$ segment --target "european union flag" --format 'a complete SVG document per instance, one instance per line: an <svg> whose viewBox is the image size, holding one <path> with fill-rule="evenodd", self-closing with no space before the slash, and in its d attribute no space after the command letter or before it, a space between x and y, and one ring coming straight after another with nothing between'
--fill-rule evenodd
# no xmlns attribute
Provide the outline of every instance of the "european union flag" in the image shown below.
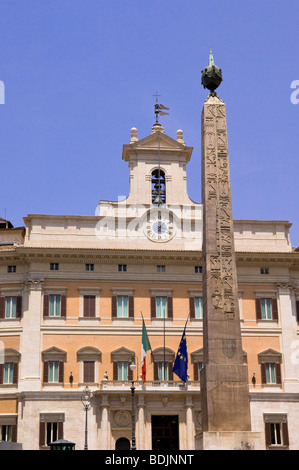
<svg viewBox="0 0 299 470"><path fill-rule="evenodd" d="M187 350L186 335L186 324L184 330L184 331L181 339L177 354L173 368L173 373L174 373L184 382L188 381L187 380L188 358Z"/></svg>

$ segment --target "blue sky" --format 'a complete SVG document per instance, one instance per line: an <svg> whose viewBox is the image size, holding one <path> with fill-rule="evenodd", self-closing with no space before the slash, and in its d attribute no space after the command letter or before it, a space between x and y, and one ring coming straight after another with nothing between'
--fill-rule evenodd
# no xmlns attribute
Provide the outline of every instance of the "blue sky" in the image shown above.
<svg viewBox="0 0 299 470"><path fill-rule="evenodd" d="M129 192L128 166L121 158L123 144L129 143L131 126L137 127L139 139L148 136L154 121L154 92L159 91L161 102L170 108L170 115L160 118L166 133L175 139L177 129L183 129L185 144L194 147L192 159L187 168L189 197L201 203L201 111L207 92L201 85L201 71L208 63L209 49L213 50L215 62L223 71L223 82L217 93L226 102L233 211L234 219L287 220L293 224L290 232L293 247L299 245L298 125L299 105L291 103L291 83L299 78L298 1L214 0L150 0L0 0L0 80L5 86L5 104L0 104L0 218L6 216L16 226L23 225L23 217L30 213L93 215L100 199L113 200Z"/></svg>

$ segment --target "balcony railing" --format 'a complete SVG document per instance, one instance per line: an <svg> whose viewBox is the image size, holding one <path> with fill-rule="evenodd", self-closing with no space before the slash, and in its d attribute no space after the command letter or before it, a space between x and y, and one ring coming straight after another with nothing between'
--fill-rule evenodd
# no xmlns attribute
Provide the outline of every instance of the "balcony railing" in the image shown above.
<svg viewBox="0 0 299 470"><path fill-rule="evenodd" d="M179 390L183 391L190 390L200 390L200 381L187 381L186 383L178 381L164 381L154 380L152 381L147 381L144 383L141 381L134 381L134 384L136 391L141 390L148 391L161 390L166 389L170 391L173 390ZM115 391L120 390L125 391L129 391L133 381L125 380L127 381L104 380L101 383L100 390L113 390Z"/></svg>

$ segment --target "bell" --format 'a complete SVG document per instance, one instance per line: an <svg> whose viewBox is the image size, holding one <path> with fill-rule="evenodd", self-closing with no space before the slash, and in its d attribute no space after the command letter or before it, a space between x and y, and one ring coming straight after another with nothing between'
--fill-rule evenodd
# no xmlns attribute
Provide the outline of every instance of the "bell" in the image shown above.
<svg viewBox="0 0 299 470"><path fill-rule="evenodd" d="M163 203L162 199L159 193L155 198L153 202L153 204L157 205L159 206L163 204Z"/></svg>

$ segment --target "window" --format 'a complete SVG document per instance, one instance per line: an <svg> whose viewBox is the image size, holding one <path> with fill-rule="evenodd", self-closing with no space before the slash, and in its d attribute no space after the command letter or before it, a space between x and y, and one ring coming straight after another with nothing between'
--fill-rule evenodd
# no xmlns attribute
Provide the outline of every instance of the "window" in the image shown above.
<svg viewBox="0 0 299 470"><path fill-rule="evenodd" d="M126 272L127 270L127 265L118 265L118 271L121 272Z"/></svg>
<svg viewBox="0 0 299 470"><path fill-rule="evenodd" d="M49 298L49 316L52 317L56 317L61 315L61 296L59 295L50 295Z"/></svg>
<svg viewBox="0 0 299 470"><path fill-rule="evenodd" d="M125 292L120 292L117 294L112 296L112 318L134 318L134 298L132 294L131 296L131 291L126 290Z"/></svg>
<svg viewBox="0 0 299 470"><path fill-rule="evenodd" d="M269 268L260 268L260 274L269 274Z"/></svg>
<svg viewBox="0 0 299 470"><path fill-rule="evenodd" d="M64 317L66 316L66 295L62 294L57 294L53 293L51 294L45 294L44 297L44 304L43 311L44 317L49 317L53 318Z"/></svg>
<svg viewBox="0 0 299 470"><path fill-rule="evenodd" d="M86 317L91 318L95 317L96 300L96 296L94 295L84 295L83 310L83 316Z"/></svg>
<svg viewBox="0 0 299 470"><path fill-rule="evenodd" d="M85 270L88 271L94 271L94 264L86 264L85 266Z"/></svg>
<svg viewBox="0 0 299 470"><path fill-rule="evenodd" d="M261 364L262 368L262 383L265 384L281 384L281 370L280 363L275 363L271 362L273 363L265 363Z"/></svg>
<svg viewBox="0 0 299 470"><path fill-rule="evenodd" d="M46 444L48 445L53 442L55 442L58 438L58 423L56 422L49 422L51 423L47 423L46 430Z"/></svg>
<svg viewBox="0 0 299 470"><path fill-rule="evenodd" d="M159 318L167 318L167 297L165 296L159 296L157 297L156 298L156 317Z"/></svg>
<svg viewBox="0 0 299 470"><path fill-rule="evenodd" d="M261 366L261 380L263 385L267 385L280 384L282 383L281 372L281 368L282 356L280 352L270 349L262 352L258 354L259 362Z"/></svg>
<svg viewBox="0 0 299 470"><path fill-rule="evenodd" d="M117 317L123 317L127 318L128 316L128 296L117 296Z"/></svg>
<svg viewBox="0 0 299 470"><path fill-rule="evenodd" d="M12 436L13 426L11 425L3 425L1 426L0 427L0 440L8 442L11 442L12 440Z"/></svg>
<svg viewBox="0 0 299 470"><path fill-rule="evenodd" d="M151 317L152 319L159 318L166 318L170 321L173 317L173 299L171 295L167 295L157 292L158 295L152 295L151 300Z"/></svg>
<svg viewBox="0 0 299 470"><path fill-rule="evenodd" d="M200 297L195 297L195 318L202 319L203 317L203 299Z"/></svg>
<svg viewBox="0 0 299 470"><path fill-rule="evenodd" d="M54 347L53 347L42 353L43 359L43 382L46 384L63 384L64 380L64 363L66 356L66 352Z"/></svg>
<svg viewBox="0 0 299 470"><path fill-rule="evenodd" d="M161 381L165 380L169 380L169 364L166 362L159 362L158 365L158 380L162 380Z"/></svg>
<svg viewBox="0 0 299 470"><path fill-rule="evenodd" d="M195 273L202 273L202 266L195 266Z"/></svg>
<svg viewBox="0 0 299 470"><path fill-rule="evenodd" d="M3 369L3 384L13 384L14 365L14 363L5 363Z"/></svg>
<svg viewBox="0 0 299 470"><path fill-rule="evenodd" d="M6 297L5 302L5 318L16 318L16 317L17 297Z"/></svg>
<svg viewBox="0 0 299 470"><path fill-rule="evenodd" d="M40 415L40 424L39 443L40 447L47 446L51 443L59 439L63 439L63 427L64 415L59 413L55 414L48 413L44 413Z"/></svg>
<svg viewBox="0 0 299 470"><path fill-rule="evenodd" d="M12 266L8 266L8 270L7 268L8 273L15 273L16 271L16 266L14 265Z"/></svg>
<svg viewBox="0 0 299 470"><path fill-rule="evenodd" d="M265 299L261 299L261 318L264 319L272 319L272 299L267 298Z"/></svg>
<svg viewBox="0 0 299 470"><path fill-rule="evenodd" d="M268 320L266 321L273 320L278 321L278 310L277 299L275 298L269 298L265 297L263 298L257 298L256 301L256 310L257 320Z"/></svg>
<svg viewBox="0 0 299 470"><path fill-rule="evenodd" d="M166 267L163 265L158 265L157 268L157 272L166 272Z"/></svg>
<svg viewBox="0 0 299 470"><path fill-rule="evenodd" d="M265 364L266 374L266 383L269 384L275 384L276 382L276 370L275 368L276 364L272 363L267 363L269 364Z"/></svg>
<svg viewBox="0 0 299 470"><path fill-rule="evenodd" d="M264 415L266 444L267 449L276 449L279 447L286 449L289 444L288 432L287 415L281 414L275 414L270 415Z"/></svg>
<svg viewBox="0 0 299 470"><path fill-rule="evenodd" d="M117 363L118 371L117 380L128 380L128 362L120 361Z"/></svg>
<svg viewBox="0 0 299 470"><path fill-rule="evenodd" d="M200 296L195 296L191 295L190 299L189 297L189 302L190 318L193 319L202 319L203 317L203 298Z"/></svg>
<svg viewBox="0 0 299 470"><path fill-rule="evenodd" d="M282 443L282 428L281 423L270 423L270 429L271 441L271 445L281 445Z"/></svg>
<svg viewBox="0 0 299 470"><path fill-rule="evenodd" d="M48 364L48 382L51 383L58 383L59 381L59 362L57 361L50 361Z"/></svg>
<svg viewBox="0 0 299 470"><path fill-rule="evenodd" d="M161 381L172 381L173 379L173 371L172 373L173 365L173 361L169 360L168 360L167 356L165 361L160 359L160 357L157 361L155 360L154 364L154 380Z"/></svg>
<svg viewBox="0 0 299 470"><path fill-rule="evenodd" d="M95 381L95 361L84 361L83 364L83 377L84 383L94 383Z"/></svg>
<svg viewBox="0 0 299 470"><path fill-rule="evenodd" d="M59 263L50 263L50 270L59 270Z"/></svg>

